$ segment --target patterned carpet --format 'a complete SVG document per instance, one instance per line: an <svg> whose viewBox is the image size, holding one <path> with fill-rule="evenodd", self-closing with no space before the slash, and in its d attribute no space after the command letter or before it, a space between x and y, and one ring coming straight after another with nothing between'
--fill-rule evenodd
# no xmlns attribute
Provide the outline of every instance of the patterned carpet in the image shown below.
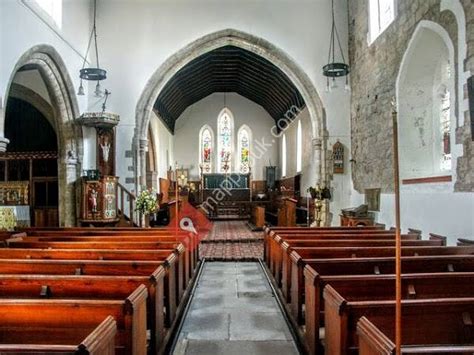
<svg viewBox="0 0 474 355"><path fill-rule="evenodd" d="M252 232L247 225L245 221L218 221L214 222L212 231L201 241L200 250L200 256L212 260L253 260L263 257L263 232Z"/></svg>

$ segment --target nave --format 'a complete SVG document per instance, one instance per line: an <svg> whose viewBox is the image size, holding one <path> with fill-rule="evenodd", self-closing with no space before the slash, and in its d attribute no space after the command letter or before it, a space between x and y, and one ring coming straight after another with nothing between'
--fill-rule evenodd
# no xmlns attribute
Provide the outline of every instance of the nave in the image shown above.
<svg viewBox="0 0 474 355"><path fill-rule="evenodd" d="M290 354L329 355L474 354L474 0L0 0L0 355L47 355Z"/></svg>
<svg viewBox="0 0 474 355"><path fill-rule="evenodd" d="M0 249L0 312L2 319L0 330L0 352L7 354L23 354L39 352L69 354L225 354L247 350L249 354L290 353L378 355L395 353L395 231L375 226L369 227L265 228L263 260L252 262L207 262L198 254L199 238L193 234L162 229L92 228L25 228L20 234L3 233L4 247ZM458 246L446 246L446 237L430 233L427 238L415 229L401 235L402 287L402 351L410 353L445 354L449 353L470 354L474 351L472 320L474 316L474 246L470 240L459 239Z"/></svg>
<svg viewBox="0 0 474 355"><path fill-rule="evenodd" d="M202 273L197 281L197 286L178 338L174 355L235 354L282 354L295 355L299 353L283 316L264 272L259 262L206 262L203 266Z"/></svg>

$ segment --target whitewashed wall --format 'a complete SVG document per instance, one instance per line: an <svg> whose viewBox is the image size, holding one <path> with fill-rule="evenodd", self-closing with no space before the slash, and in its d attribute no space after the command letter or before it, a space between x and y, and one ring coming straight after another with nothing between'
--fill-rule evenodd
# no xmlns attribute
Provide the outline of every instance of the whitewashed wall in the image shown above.
<svg viewBox="0 0 474 355"><path fill-rule="evenodd" d="M49 18L41 13L33 0L1 0L0 6L0 115L3 116L8 93L6 91L13 74L13 70L20 57L31 48L37 45L44 44L50 45L59 53L76 88L79 86L79 71L83 63L83 58L89 37L91 25L91 3L87 0L63 0L63 9L62 24L60 28L53 24ZM83 133L84 139L84 154L82 161L84 169L95 167L95 133L89 129L85 129ZM80 112L87 110L87 96L76 96ZM4 127L0 124L0 137L3 136Z"/></svg>
<svg viewBox="0 0 474 355"><path fill-rule="evenodd" d="M350 150L350 143L349 120L335 119L328 118L327 126L329 131L328 144L329 150L339 140L345 147L344 163L345 167L344 174L334 174L331 181L331 188L332 198L330 202L330 211L332 215L331 225L340 225L339 213L342 208L347 208L350 203L351 191L352 185L351 181ZM307 194L308 187L316 185L315 173L312 162L313 160L313 150L312 139L310 129L310 117L307 109L303 109L300 113L282 134L286 134L287 148L287 172L286 176L290 177L297 175L296 162L296 148L297 126L299 119L302 125L302 165L301 194ZM281 154L281 137L279 151ZM281 177L281 168L279 172ZM282 158L280 156L280 164ZM343 90L342 88L337 90Z"/></svg>
<svg viewBox="0 0 474 355"><path fill-rule="evenodd" d="M170 166L174 166L174 137L168 129L154 113L150 123L152 132L154 139L156 157L157 176L163 178L167 178L167 172Z"/></svg>
<svg viewBox="0 0 474 355"><path fill-rule="evenodd" d="M227 92L225 101L227 108L232 112L234 119L234 151L237 152L237 131L245 123L252 131L251 152L252 173L253 179L260 180L264 179L264 167L269 165L270 160L272 165L278 164L278 141L271 135L271 130L275 123L272 117L262 107L247 99L237 94ZM176 122L174 146L175 158L179 166L190 169L190 178L199 179L199 132L202 126L208 124L214 131L214 141L217 145L217 117L224 107L224 93L215 93L187 108ZM214 171L217 165L217 159L213 159ZM272 145L263 149L263 143ZM233 166L235 166L235 158L233 158Z"/></svg>
<svg viewBox="0 0 474 355"><path fill-rule="evenodd" d="M319 92L328 115L334 120L348 121L349 113L349 94L342 90L329 94L324 93L326 82L321 69L327 60L327 53L331 26L330 11L330 1L324 0L283 1L263 0L258 2L247 0L201 0L198 7L194 0L162 1L143 0L139 1L113 0L100 0L98 14L99 36L101 48L101 63L108 71L109 77L105 84L112 92L108 107L121 115L122 121L118 127L118 134L123 144L118 146L117 157L121 160L125 155L125 151L130 149L135 123L135 109L137 101L148 80L163 62L179 50L195 40L210 33L230 28L249 33L267 40L287 53L307 73ZM335 0L336 14L343 49L347 49L347 12L345 0ZM117 171L120 176L132 176L126 168L127 162L122 170Z"/></svg>
<svg viewBox="0 0 474 355"><path fill-rule="evenodd" d="M474 221L473 217L474 205L474 199L470 193L454 193L447 191L449 183L440 183L427 186L405 185L401 187L401 222L402 232L406 232L408 228L414 228L422 230L424 239L428 238L430 232L443 235L448 237L448 245L455 245L457 238L473 238L474 232ZM381 223L385 223L388 228L395 225L395 202L393 194L382 194L380 204L381 212L376 212L376 220ZM351 203L354 207L364 202L364 195L358 193L354 191L351 197Z"/></svg>
<svg viewBox="0 0 474 355"><path fill-rule="evenodd" d="M77 88L79 84L79 70L82 66L83 60L80 54L84 55L88 40L91 23L90 14L91 7L89 0L63 0L63 19L61 28L51 25L51 21L35 12L34 0L1 0L0 5L0 51L1 55L0 68L0 96L5 100L7 87L15 65L23 54L35 45L46 44L53 46L65 62L68 72ZM81 111L86 110L87 100L85 96L77 98ZM4 127L0 127L2 133Z"/></svg>

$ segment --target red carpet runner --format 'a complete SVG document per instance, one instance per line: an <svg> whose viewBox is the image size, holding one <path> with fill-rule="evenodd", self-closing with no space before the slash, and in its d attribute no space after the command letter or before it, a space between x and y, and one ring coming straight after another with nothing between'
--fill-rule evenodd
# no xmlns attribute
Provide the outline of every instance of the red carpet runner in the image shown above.
<svg viewBox="0 0 474 355"><path fill-rule="evenodd" d="M201 257L205 257L209 260L254 260L263 257L263 232L252 232L247 225L245 221L217 221L213 223L213 230L201 241L200 252Z"/></svg>

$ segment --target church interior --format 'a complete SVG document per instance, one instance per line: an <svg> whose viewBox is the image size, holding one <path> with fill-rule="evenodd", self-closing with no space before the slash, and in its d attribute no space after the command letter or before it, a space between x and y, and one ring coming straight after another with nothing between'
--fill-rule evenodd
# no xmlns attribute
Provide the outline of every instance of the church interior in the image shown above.
<svg viewBox="0 0 474 355"><path fill-rule="evenodd" d="M0 0L0 354L79 354L83 355L212 354L474 354L474 2L470 0Z"/></svg>

